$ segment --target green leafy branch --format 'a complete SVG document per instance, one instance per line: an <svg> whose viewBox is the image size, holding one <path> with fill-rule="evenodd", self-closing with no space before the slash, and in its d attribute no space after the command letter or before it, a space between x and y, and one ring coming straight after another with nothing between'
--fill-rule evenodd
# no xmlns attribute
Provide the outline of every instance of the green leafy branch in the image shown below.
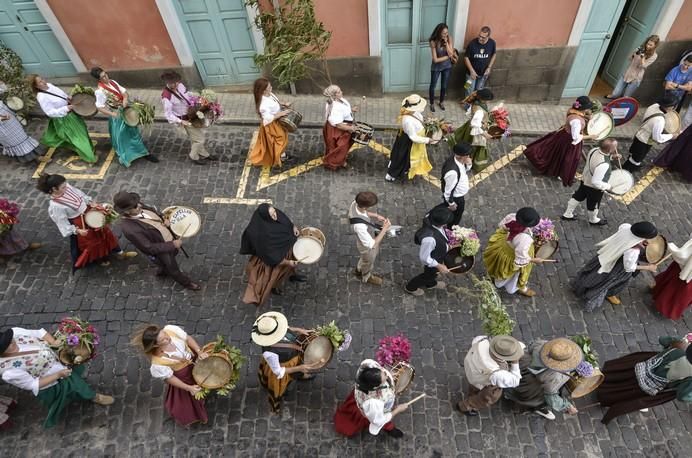
<svg viewBox="0 0 692 458"><path fill-rule="evenodd" d="M490 336L507 335L511 335L516 323L510 316L502 302L492 281L486 278L480 279L475 275L471 274L471 278L475 289L470 289L462 287L457 287L457 291L476 302L476 308L479 318L482 322L482 328L484 333Z"/></svg>

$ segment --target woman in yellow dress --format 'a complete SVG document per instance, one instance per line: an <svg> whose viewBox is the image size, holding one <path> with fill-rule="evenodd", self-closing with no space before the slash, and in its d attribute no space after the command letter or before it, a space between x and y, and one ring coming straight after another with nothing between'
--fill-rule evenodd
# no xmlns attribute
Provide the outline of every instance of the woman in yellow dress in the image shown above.
<svg viewBox="0 0 692 458"><path fill-rule="evenodd" d="M255 80L253 88L254 98L257 112L261 119L258 135L249 157L250 162L256 166L281 166L282 162L289 159L284 152L288 143L288 132L277 120L290 112L286 109L282 109L282 105L279 100L272 92L272 85L268 79L263 77Z"/></svg>

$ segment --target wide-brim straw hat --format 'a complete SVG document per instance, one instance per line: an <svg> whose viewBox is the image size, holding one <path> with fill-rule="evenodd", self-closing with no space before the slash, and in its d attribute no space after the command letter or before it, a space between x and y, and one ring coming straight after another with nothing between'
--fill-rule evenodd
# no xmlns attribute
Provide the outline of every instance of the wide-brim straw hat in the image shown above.
<svg viewBox="0 0 692 458"><path fill-rule="evenodd" d="M424 111L427 105L427 102L425 98L423 98L416 94L412 94L402 100L401 106L406 109L411 111L420 112Z"/></svg>
<svg viewBox="0 0 692 458"><path fill-rule="evenodd" d="M491 339L489 347L489 351L494 358L508 362L517 361L523 356L524 352L522 345L518 340L510 336L502 335L500 336L496 336Z"/></svg>
<svg viewBox="0 0 692 458"><path fill-rule="evenodd" d="M282 314L278 312L268 312L259 316L254 323L251 335L253 342L261 346L270 346L280 341L285 336L288 329L288 325L287 318Z"/></svg>
<svg viewBox="0 0 692 458"><path fill-rule="evenodd" d="M571 340L566 338L556 338L546 343L541 349L540 354L540 358L543 364L550 369L565 372L573 371L579 363L583 361L583 353L578 344Z"/></svg>

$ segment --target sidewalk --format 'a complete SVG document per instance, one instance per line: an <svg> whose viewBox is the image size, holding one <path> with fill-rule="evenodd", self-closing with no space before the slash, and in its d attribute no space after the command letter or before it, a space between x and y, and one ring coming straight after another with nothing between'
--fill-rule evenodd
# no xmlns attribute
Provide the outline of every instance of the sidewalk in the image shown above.
<svg viewBox="0 0 692 458"><path fill-rule="evenodd" d="M565 105L525 104L506 103L510 114L512 134L517 135L542 135L558 128L565 122L565 116L569 107ZM377 129L398 128L396 121L403 96L397 95L366 99L364 103L356 98L348 98L349 102L354 106L361 104L361 109L356 115L356 119L372 125ZM244 125L257 125L259 121L255 108L252 94L219 93L220 102L225 112L219 122L223 124ZM292 101L295 109L303 115L301 127L323 127L325 116L324 110L325 100L324 96L299 94L295 97L287 95L279 96L282 101ZM446 104L446 111L441 111L437 106L435 114L426 109L424 116L433 116L451 121L456 128L466 121L466 114L457 100L448 100ZM156 120L165 122L160 101L160 89L128 89L130 95L156 107ZM611 135L619 139L631 139L639 126L643 110L639 111L637 117L623 126L617 127ZM70 88L62 87L69 93ZM490 107L500 102L496 100Z"/></svg>

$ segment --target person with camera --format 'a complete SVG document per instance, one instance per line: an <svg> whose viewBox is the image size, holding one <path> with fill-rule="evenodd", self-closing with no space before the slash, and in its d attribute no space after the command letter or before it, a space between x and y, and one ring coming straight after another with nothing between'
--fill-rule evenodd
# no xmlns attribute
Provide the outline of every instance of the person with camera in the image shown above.
<svg viewBox="0 0 692 458"><path fill-rule="evenodd" d="M661 39L656 35L650 35L642 45L635 50L631 57L631 61L626 71L619 79L612 93L606 96L607 99L614 99L622 96L631 97L642 81L645 71L658 57L656 49Z"/></svg>

